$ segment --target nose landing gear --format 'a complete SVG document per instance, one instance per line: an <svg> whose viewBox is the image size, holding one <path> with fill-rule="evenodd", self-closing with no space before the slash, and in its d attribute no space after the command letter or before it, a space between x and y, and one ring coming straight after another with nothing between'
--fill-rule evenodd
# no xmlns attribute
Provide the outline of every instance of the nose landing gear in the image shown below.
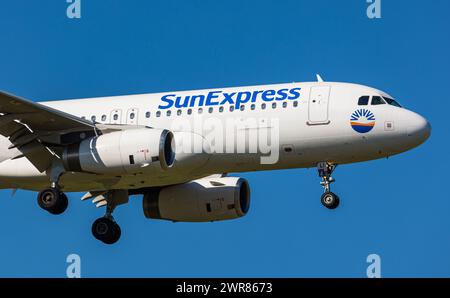
<svg viewBox="0 0 450 298"><path fill-rule="evenodd" d="M331 164L327 162L320 162L317 166L319 176L322 178L321 185L324 189L324 193L321 197L321 201L324 206L329 209L336 209L339 205L340 199L337 195L332 192L330 187L331 183L335 182L335 179L331 177L332 173L336 167L336 165Z"/></svg>

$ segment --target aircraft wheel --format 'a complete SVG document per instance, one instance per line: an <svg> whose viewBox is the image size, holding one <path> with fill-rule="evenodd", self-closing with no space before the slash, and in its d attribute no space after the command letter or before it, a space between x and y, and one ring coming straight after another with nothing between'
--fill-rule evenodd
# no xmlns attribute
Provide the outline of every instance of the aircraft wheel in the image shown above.
<svg viewBox="0 0 450 298"><path fill-rule="evenodd" d="M62 192L55 188L50 188L41 191L38 195L37 200L40 207L45 210L52 214L58 215L63 213L67 209L68 205L68 199L66 195Z"/></svg>
<svg viewBox="0 0 450 298"><path fill-rule="evenodd" d="M106 244L112 244L116 243L119 239L121 235L121 230L119 225L112 219L105 217L101 217L94 221L92 228L92 232L95 238L101 241Z"/></svg>
<svg viewBox="0 0 450 298"><path fill-rule="evenodd" d="M321 201L324 206L329 209L335 209L339 206L340 200L338 196L332 192L325 192L321 197Z"/></svg>

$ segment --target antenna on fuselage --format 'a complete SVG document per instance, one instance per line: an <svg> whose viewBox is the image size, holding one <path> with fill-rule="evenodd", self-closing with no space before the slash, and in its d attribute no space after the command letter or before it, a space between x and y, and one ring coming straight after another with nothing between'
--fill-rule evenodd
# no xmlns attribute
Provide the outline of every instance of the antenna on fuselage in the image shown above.
<svg viewBox="0 0 450 298"><path fill-rule="evenodd" d="M316 74L317 80L319 82L324 82L322 78L319 74Z"/></svg>

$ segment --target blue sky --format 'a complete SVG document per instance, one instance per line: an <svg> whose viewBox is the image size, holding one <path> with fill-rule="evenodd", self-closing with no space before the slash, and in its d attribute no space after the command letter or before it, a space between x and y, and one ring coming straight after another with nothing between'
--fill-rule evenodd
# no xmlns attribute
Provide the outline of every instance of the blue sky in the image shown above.
<svg viewBox="0 0 450 298"><path fill-rule="evenodd" d="M425 116L433 126L432 137L421 147L393 158L338 167L333 188L341 196L341 207L332 213L321 206L319 199L322 190L315 169L303 169L241 174L250 181L252 189L252 205L248 216L234 221L198 224L151 221L144 218L139 197L116 210L115 216L123 231L121 240L115 246L105 246L94 239L90 231L92 222L104 212L88 202L80 202L81 193L69 194L70 206L63 216L54 217L41 210L36 204L36 192L19 191L13 199L10 190L1 190L0 205L1 243L0 248L0 277L65 277L67 254L80 254L83 277L366 277L366 257L372 253L380 254L382 277L450 277L450 196L446 190L449 162L448 156L448 132L450 41L450 2L445 0L425 1L382 1L382 19L372 21L366 17L366 0L218 1L169 0L153 1L82 1L82 18L78 20L66 18L66 0L2 1L0 5L0 89L37 101L100 96L314 80L317 72L326 80L361 83L384 90L393 95L405 106Z"/></svg>

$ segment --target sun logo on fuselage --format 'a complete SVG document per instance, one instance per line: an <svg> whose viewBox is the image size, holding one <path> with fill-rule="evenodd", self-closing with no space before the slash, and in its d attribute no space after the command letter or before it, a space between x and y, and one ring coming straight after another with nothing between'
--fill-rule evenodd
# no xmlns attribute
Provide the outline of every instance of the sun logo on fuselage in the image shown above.
<svg viewBox="0 0 450 298"><path fill-rule="evenodd" d="M359 109L354 112L351 116L350 123L352 127L356 132L363 133L367 133L372 130L375 125L375 117L373 113L366 109Z"/></svg>

